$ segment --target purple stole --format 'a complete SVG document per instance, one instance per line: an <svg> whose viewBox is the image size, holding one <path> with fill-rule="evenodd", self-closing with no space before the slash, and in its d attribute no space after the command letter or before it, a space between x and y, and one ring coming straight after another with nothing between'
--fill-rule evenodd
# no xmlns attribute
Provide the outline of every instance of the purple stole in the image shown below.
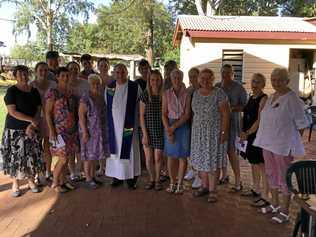
<svg viewBox="0 0 316 237"><path fill-rule="evenodd" d="M129 80L127 81L128 85L127 100L125 118L124 125L121 151L120 155L120 159L130 159L130 155L135 122L136 108L137 99L138 91L138 84ZM116 154L117 152L113 119L112 110L113 99L115 94L116 85L116 81L114 81L109 84L106 92L107 100L107 114L108 122L109 140L110 154Z"/></svg>

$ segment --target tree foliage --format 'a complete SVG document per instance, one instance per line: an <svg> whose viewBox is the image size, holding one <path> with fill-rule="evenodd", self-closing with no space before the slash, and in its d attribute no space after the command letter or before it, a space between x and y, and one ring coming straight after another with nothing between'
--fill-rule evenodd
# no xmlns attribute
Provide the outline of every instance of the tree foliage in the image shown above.
<svg viewBox="0 0 316 237"><path fill-rule="evenodd" d="M29 61L39 61L44 60L44 53L42 49L42 46L37 44L37 43L32 42L34 43L28 43L24 45L22 45L16 44L11 51L10 55L12 58L19 59L25 59Z"/></svg>
<svg viewBox="0 0 316 237"><path fill-rule="evenodd" d="M15 15L16 24L15 25L15 33L19 34L27 31L30 36L30 26L35 25L37 29L38 39L46 43L47 48L51 48L54 44L57 48L61 48L64 44L69 31L76 18L80 15L87 21L90 12L94 9L93 3L87 0L1 0L0 2L11 2L16 4L17 8Z"/></svg>
<svg viewBox="0 0 316 237"><path fill-rule="evenodd" d="M287 2L286 0L282 6L282 14L284 15L302 17L312 17L316 16L316 3L315 1L311 1L293 0L288 0Z"/></svg>
<svg viewBox="0 0 316 237"><path fill-rule="evenodd" d="M174 27L171 16L165 5L158 1L152 0L145 1L137 0L121 0L113 2L108 6L103 6L97 9L97 23L93 25L91 24L79 24L75 25L70 33L68 41L68 50L75 51L86 51L102 53L113 53L136 54L146 55L148 49L152 46L154 57L164 58L165 53L173 50L172 45L172 39ZM84 50L84 45L86 45L86 50ZM150 33L153 37L152 41Z"/></svg>

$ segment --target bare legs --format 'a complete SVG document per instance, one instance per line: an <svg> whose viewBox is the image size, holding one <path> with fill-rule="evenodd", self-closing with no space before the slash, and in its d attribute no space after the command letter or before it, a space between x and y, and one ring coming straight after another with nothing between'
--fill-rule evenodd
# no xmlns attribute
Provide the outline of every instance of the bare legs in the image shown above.
<svg viewBox="0 0 316 237"><path fill-rule="evenodd" d="M144 150L146 161L146 166L149 176L149 178L150 182L154 182L159 183L160 174L162 157L162 150L157 149L153 149L149 147L145 147L144 145Z"/></svg>
<svg viewBox="0 0 316 237"><path fill-rule="evenodd" d="M234 149L230 149L228 152L228 155L231 166L235 177L235 186L237 189L240 188L241 183L240 178L240 169L239 160Z"/></svg>
<svg viewBox="0 0 316 237"><path fill-rule="evenodd" d="M46 171L45 178L49 178L51 175L51 168L52 158L49 148L49 139L50 138L46 137L45 136L43 144L44 152L44 158L46 167Z"/></svg>
<svg viewBox="0 0 316 237"><path fill-rule="evenodd" d="M90 160L88 161L84 161L84 170L86 178L87 183L88 182L92 181L95 177L95 171L96 165L95 161Z"/></svg>
<svg viewBox="0 0 316 237"><path fill-rule="evenodd" d="M54 168L53 175L53 182L52 186L53 188L58 187L62 184L64 183L65 177L65 171L67 162L67 158L65 157L58 157L58 160Z"/></svg>
<svg viewBox="0 0 316 237"><path fill-rule="evenodd" d="M168 158L168 170L170 178L170 182L171 184L175 184L178 181L178 184L182 185L185 172L187 168L187 159L185 158L170 158L172 157ZM177 179L178 177L178 180Z"/></svg>

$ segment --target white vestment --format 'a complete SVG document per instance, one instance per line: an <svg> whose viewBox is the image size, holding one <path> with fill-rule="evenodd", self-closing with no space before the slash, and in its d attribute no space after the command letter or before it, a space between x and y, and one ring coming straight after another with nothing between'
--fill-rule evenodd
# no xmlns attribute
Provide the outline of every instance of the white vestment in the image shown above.
<svg viewBox="0 0 316 237"><path fill-rule="evenodd" d="M107 176L116 178L122 180L131 179L136 176L140 176L141 172L140 156L139 147L139 130L138 128L139 124L139 120L138 101L136 107L134 130L133 134L131 150L129 159L120 159L124 125L127 101L128 86L128 82L124 83L126 84L120 85L116 84L116 87L112 105L112 114L115 133L116 149L116 154L111 154L109 158L107 158L106 163L106 169L105 173ZM106 89L105 91L105 100L107 103ZM138 88L138 92L140 91Z"/></svg>

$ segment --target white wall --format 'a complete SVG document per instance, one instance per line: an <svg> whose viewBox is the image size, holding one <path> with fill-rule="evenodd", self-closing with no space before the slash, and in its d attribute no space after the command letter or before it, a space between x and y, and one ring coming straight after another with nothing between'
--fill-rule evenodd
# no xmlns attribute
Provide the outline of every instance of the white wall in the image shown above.
<svg viewBox="0 0 316 237"><path fill-rule="evenodd" d="M258 72L263 73L268 79L274 67L289 67L290 48L316 49L316 45L302 45L266 44L232 43L220 43L198 42L192 43L189 39L189 37L183 36L180 46L180 67L185 73L184 82L188 85L189 83L187 73L190 68L194 66L208 67L214 71L216 80L220 80L220 68L222 64L222 49L238 49L244 51L243 74L243 81L246 82L246 88L249 87L249 82L252 74ZM270 90L270 85L267 85L267 89ZM204 64L207 65L200 66Z"/></svg>

